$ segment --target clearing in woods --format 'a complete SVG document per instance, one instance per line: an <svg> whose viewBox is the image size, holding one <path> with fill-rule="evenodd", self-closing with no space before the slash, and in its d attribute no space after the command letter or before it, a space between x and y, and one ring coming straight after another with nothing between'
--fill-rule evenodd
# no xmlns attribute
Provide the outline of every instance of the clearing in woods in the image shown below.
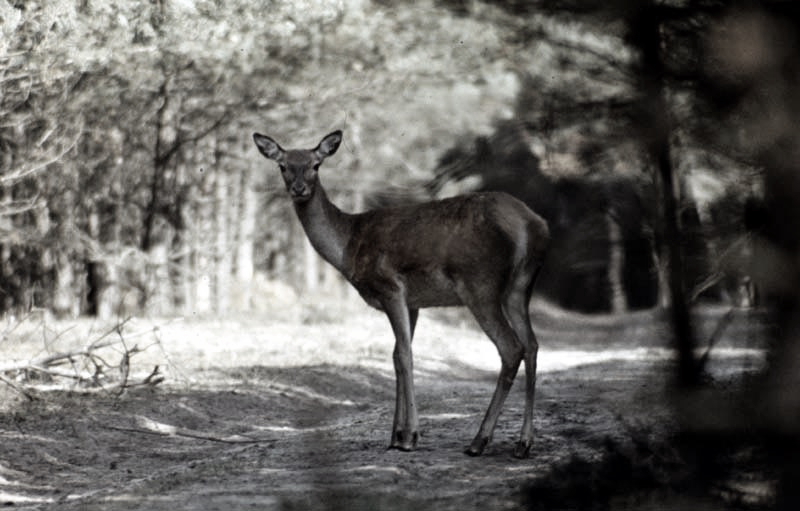
<svg viewBox="0 0 800 511"><path fill-rule="evenodd" d="M532 318L541 345L535 413L536 439L529 459L516 460L511 455L522 416L523 386L518 376L492 441L483 457L471 458L463 455L491 397L500 360L492 344L465 315L447 311L422 311L413 348L422 433L417 452L386 451L391 429L395 387L392 360L393 337L385 316L362 308L342 312L322 305L312 313L232 319L133 320L125 324L125 332L151 332L128 342L150 347L132 359L133 373L147 375L157 363L167 380L154 388L134 388L121 395L42 385L33 403L0 382L0 504L19 509L111 510L315 509L517 509L524 500L523 486L571 458L596 459L609 439L625 446L633 429L656 437L667 434L672 423L663 396L672 366L661 317L654 312L594 317L567 314L538 304ZM711 371L717 381L728 382L762 367L761 328L753 312L737 311L712 353ZM83 345L102 327L85 320L66 323L33 323L9 331L0 343L0 360L33 358L47 351L65 351ZM707 338L725 311L708 309L700 317L701 338Z"/></svg>

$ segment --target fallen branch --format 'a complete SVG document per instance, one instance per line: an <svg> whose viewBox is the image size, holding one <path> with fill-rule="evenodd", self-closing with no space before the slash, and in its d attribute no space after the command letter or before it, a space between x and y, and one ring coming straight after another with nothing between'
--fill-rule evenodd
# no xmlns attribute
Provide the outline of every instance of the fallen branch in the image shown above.
<svg viewBox="0 0 800 511"><path fill-rule="evenodd" d="M135 333L128 336L123 334L122 329L128 319L120 322L80 349L52 353L36 359L0 365L0 381L31 400L36 396L32 391L41 385L40 381L55 382L59 385L73 390L77 388L85 392L115 392L119 395L129 388L138 387L153 387L163 382L165 378L157 364L148 375L140 380L131 380L131 359L151 346L159 343L158 339L142 349L139 345L127 346L126 337L137 337L144 334ZM120 353L120 357L117 363L111 362L108 353L101 353L101 350ZM154 333L158 329L150 329L149 333Z"/></svg>
<svg viewBox="0 0 800 511"><path fill-rule="evenodd" d="M734 318L734 307L731 307L719 320L714 330L708 340L706 349L698 361L698 366L702 372L705 368L710 358L711 352L714 346L721 338L725 330Z"/></svg>
<svg viewBox="0 0 800 511"><path fill-rule="evenodd" d="M17 385L12 381L4 376L5 375L0 374L0 381L1 381L25 397L30 401L35 401L35 396L31 393L25 389Z"/></svg>
<svg viewBox="0 0 800 511"><path fill-rule="evenodd" d="M140 427L127 427L111 425L104 425L108 429L124 432L160 436L173 436L180 437L232 444L244 444L255 443L274 442L276 439L258 439L236 434L225 436L221 436L201 431L193 430L155 421L143 416L137 416L137 422Z"/></svg>

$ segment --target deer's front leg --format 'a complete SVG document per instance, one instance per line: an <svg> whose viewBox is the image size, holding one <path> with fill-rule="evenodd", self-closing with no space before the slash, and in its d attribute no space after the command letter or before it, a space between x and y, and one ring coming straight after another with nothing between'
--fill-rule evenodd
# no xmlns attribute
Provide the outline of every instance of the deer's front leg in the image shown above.
<svg viewBox="0 0 800 511"><path fill-rule="evenodd" d="M418 426L418 415L415 398L413 379L413 364L411 344L414 325L416 321L417 311L410 311L403 301L398 300L384 306L389 319L395 336L395 346L393 356L396 378L396 405L392 431L392 436L389 448L410 451L415 449L419 437Z"/></svg>

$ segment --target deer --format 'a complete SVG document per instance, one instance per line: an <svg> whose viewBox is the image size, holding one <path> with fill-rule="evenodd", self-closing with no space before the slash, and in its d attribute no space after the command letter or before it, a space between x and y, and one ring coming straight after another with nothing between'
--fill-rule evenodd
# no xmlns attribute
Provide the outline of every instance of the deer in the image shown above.
<svg viewBox="0 0 800 511"><path fill-rule="evenodd" d="M343 212L328 197L318 175L320 167L325 159L335 154L343 138L342 130L337 130L325 136L314 149L285 150L271 137L257 133L252 134L255 144L263 156L277 163L298 218L311 244L324 260L336 268L368 304L386 314L395 338L393 357L396 381L395 409L389 449L414 451L419 441L419 414L416 402L413 375L412 343L420 307L466 306L499 352L501 365L495 390L475 438L464 452L471 456L480 456L490 442L502 408L523 360L525 368L525 397L523 425L512 455L526 459L533 443L533 415L538 345L529 316L529 301L549 243L548 224L520 200L503 192L472 193L422 203L370 210L355 214Z"/></svg>

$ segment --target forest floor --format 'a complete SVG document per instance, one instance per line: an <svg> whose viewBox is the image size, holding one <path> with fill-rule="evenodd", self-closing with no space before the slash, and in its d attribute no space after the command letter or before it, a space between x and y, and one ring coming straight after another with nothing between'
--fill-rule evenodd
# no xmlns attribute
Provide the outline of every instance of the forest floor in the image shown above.
<svg viewBox="0 0 800 511"><path fill-rule="evenodd" d="M460 312L422 311L415 341L415 375L422 435L417 452L387 451L394 405L393 342L386 318L363 307L344 310L323 305L295 315L219 319L133 320L125 323L123 333L146 349L131 359L132 375L147 375L157 363L167 380L155 387L132 388L121 394L41 383L32 402L0 381L0 504L15 509L115 510L312 509L516 509L526 506L526 486L572 460L598 460L611 443L625 449L636 437L667 438L675 421L667 397L673 366L662 319L655 312L591 317L569 314L547 307L536 307L533 324L541 343L535 416L536 441L528 460L510 456L520 428L523 402L522 386L518 380L508 399L493 439L483 457L469 458L462 453L477 430L494 387L500 359L491 343ZM91 321L42 322L7 330L0 342L0 361L22 360L83 345L105 329ZM759 369L763 363L760 326L752 313L738 311L713 349L709 369L714 380L723 386ZM723 309L707 309L699 318L700 339L708 338L725 313Z"/></svg>

